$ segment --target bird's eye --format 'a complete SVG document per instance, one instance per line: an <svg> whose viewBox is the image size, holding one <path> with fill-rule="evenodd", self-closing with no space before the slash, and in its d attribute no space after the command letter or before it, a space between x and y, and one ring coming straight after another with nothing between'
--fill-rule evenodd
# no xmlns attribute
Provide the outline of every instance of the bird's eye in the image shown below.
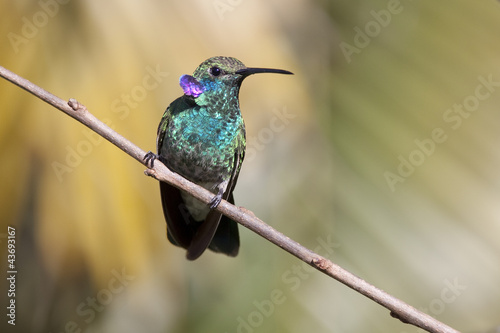
<svg viewBox="0 0 500 333"><path fill-rule="evenodd" d="M214 66L209 69L209 71L211 75L216 77L220 75L222 72L222 70L218 67Z"/></svg>

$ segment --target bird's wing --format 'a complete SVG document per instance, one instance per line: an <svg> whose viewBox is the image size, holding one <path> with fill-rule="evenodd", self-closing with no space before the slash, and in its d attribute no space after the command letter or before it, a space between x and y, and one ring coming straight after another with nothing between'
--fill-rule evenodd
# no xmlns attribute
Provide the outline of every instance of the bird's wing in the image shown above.
<svg viewBox="0 0 500 333"><path fill-rule="evenodd" d="M170 242L176 245L186 249L189 247L196 231L197 222L190 215L182 199L180 190L164 182L160 182L160 187L161 199L164 215L167 225L167 235Z"/></svg>
<svg viewBox="0 0 500 333"><path fill-rule="evenodd" d="M239 249L239 236L236 222L224 216L219 212L215 210L211 210L202 224L198 229L188 249L186 257L190 260L195 260L204 252L209 245L212 250L216 252L221 252L231 256L236 256ZM224 193L222 198L234 204L234 199L232 194L238 177L244 155L244 149L237 149L234 160L232 172L228 185ZM220 224L220 230L217 229Z"/></svg>
<svg viewBox="0 0 500 333"><path fill-rule="evenodd" d="M160 154L160 148L162 147L165 134L166 130L171 119L171 114L170 110L171 108L169 105L165 111L160 122L158 126L157 133L156 145L157 149L157 153Z"/></svg>
<svg viewBox="0 0 500 333"><path fill-rule="evenodd" d="M222 215L216 232L209 246L212 251L224 253L230 256L234 257L238 254L240 243L239 239L238 224L227 216ZM245 142L244 131L242 131L242 136L240 141L240 145L237 151L238 159L228 186L228 191L230 194L227 201L234 204L233 191L236 185L239 174L245 153Z"/></svg>
<svg viewBox="0 0 500 333"><path fill-rule="evenodd" d="M188 212L182 199L180 190L164 182L160 182L160 187L161 199L164 215L167 225L167 234L168 238L173 244L187 249L188 248L195 233L197 224ZM167 128L171 119L171 107L169 106L164 113L157 130L157 151L159 156ZM180 98L172 103L184 102ZM163 163L167 165L166 160L165 162L160 155L159 158Z"/></svg>

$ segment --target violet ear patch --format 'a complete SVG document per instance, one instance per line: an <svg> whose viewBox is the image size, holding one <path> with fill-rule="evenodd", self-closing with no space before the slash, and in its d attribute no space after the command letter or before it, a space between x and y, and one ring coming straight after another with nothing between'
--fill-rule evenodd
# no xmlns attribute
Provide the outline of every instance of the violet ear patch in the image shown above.
<svg viewBox="0 0 500 333"><path fill-rule="evenodd" d="M197 97L203 93L203 88L199 81L194 78L193 76L189 75L182 75L179 81L180 85L183 90L184 94L190 96Z"/></svg>

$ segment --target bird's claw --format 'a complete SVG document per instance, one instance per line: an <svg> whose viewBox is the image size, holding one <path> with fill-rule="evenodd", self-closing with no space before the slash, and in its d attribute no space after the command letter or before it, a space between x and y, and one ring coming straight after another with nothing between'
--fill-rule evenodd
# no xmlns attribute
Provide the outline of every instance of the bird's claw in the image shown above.
<svg viewBox="0 0 500 333"><path fill-rule="evenodd" d="M210 209L215 209L220 203L222 199L222 194L219 194L215 195L209 203L209 205L208 203Z"/></svg>
<svg viewBox="0 0 500 333"><path fill-rule="evenodd" d="M227 187L228 182L227 180L213 186L212 189L218 188L218 192L212 199L209 203L208 205L210 209L214 209L215 208L219 205L222 200L224 193Z"/></svg>
<svg viewBox="0 0 500 333"><path fill-rule="evenodd" d="M223 195L224 193L224 189L220 187L219 186L218 192L212 199L208 204L210 209L214 209L219 205L222 200Z"/></svg>
<svg viewBox="0 0 500 333"><path fill-rule="evenodd" d="M143 160L145 161L147 167L149 168L153 168L154 166L154 161L159 158L158 155L155 154L151 151L150 151L144 156Z"/></svg>

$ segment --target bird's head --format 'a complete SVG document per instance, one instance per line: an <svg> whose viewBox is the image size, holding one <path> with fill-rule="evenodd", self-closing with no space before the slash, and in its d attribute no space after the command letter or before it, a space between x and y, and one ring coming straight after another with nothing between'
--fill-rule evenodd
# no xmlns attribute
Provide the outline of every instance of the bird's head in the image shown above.
<svg viewBox="0 0 500 333"><path fill-rule="evenodd" d="M258 68L250 68L245 66L242 62L237 59L230 57L217 56L208 59L198 66L192 75L182 75L180 78L180 83L185 95L197 98L204 94L232 94L237 97L242 80L252 74L263 73L294 74L288 71L278 69Z"/></svg>

